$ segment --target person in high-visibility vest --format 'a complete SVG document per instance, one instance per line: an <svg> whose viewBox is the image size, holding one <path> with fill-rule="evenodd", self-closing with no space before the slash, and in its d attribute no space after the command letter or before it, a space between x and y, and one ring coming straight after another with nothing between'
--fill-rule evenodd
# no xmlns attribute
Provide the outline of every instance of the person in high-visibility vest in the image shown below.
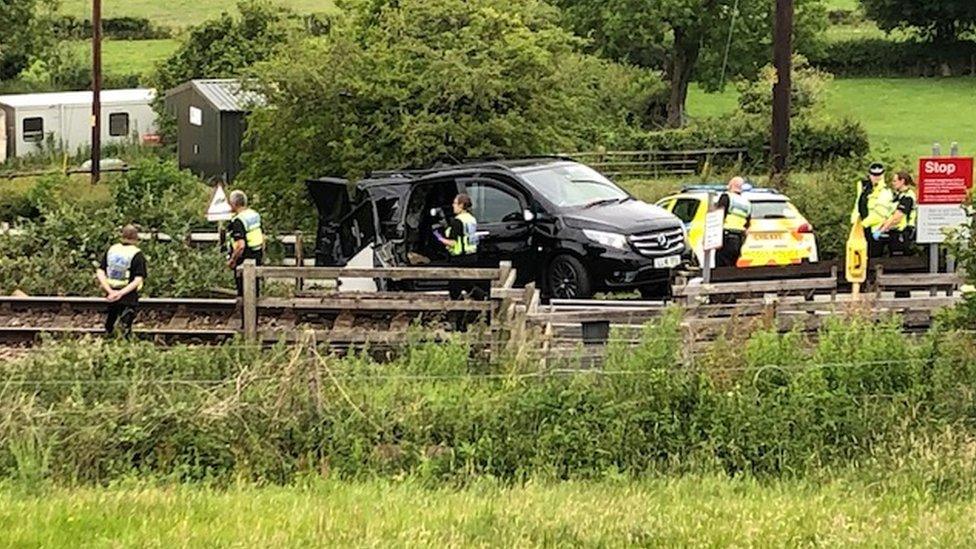
<svg viewBox="0 0 976 549"><path fill-rule="evenodd" d="M96 272L96 277L109 303L105 327L106 334L112 334L118 324L123 336L129 337L138 306L140 291L147 276L147 266L145 256L137 246L139 240L138 229L130 224L123 227L120 242L111 246L104 255Z"/></svg>
<svg viewBox="0 0 976 549"><path fill-rule="evenodd" d="M870 166L868 178L860 181L857 187L857 196L851 216L852 226L859 218L864 229L865 237L868 243L868 257L873 258L880 257L884 251L884 243L875 236L881 227L891 215L895 209L892 194L884 181L885 169L881 163L875 163Z"/></svg>
<svg viewBox="0 0 976 549"><path fill-rule="evenodd" d="M723 209L725 214L724 218L723 245L716 255L717 266L724 267L734 267L737 263L751 223L752 205L742 194L745 181L742 177L733 177L728 183L726 192L722 194L717 203L718 207Z"/></svg>
<svg viewBox="0 0 976 549"><path fill-rule="evenodd" d="M443 234L435 230L435 237L447 250L451 258L451 264L455 266L476 267L478 263L478 253L479 237L477 231L477 220L471 212L473 204L469 195L462 193L456 196L452 204L454 216ZM490 285L476 281L451 279L449 283L449 292L451 299L456 300L461 299L466 293L469 298L476 300L485 300L490 293ZM468 315L462 313L456 315L455 326L458 331L464 331L471 320Z"/></svg>
<svg viewBox="0 0 976 549"><path fill-rule="evenodd" d="M248 200L246 194L239 190L233 190L228 197L228 203L234 215L229 224L230 246L227 267L235 271L235 279L238 297L243 297L243 276L235 270L247 259L254 259L259 266L262 262L265 244L265 239L259 214L248 206Z"/></svg>
<svg viewBox="0 0 976 549"><path fill-rule="evenodd" d="M893 202L895 210L876 232L874 236L880 240L885 238L892 255L908 255L913 251L915 239L917 212L917 197L912 176L906 172L898 172L892 181L893 195Z"/></svg>

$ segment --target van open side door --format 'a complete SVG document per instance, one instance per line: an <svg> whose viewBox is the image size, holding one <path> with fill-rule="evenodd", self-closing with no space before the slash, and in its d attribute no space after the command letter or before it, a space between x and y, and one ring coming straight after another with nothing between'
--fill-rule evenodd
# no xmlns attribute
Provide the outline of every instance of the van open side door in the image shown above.
<svg viewBox="0 0 976 549"><path fill-rule="evenodd" d="M350 197L348 179L328 178L306 180L306 185L313 202L318 210L319 218L315 250L316 266L344 266L353 257L376 240L376 212L373 204L363 192Z"/></svg>

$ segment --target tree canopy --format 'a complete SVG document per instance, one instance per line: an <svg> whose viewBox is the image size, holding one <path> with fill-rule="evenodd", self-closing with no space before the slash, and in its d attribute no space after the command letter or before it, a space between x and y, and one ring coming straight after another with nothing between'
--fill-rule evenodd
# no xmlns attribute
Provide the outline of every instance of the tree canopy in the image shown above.
<svg viewBox="0 0 976 549"><path fill-rule="evenodd" d="M376 169L429 165L438 161L498 155L516 156L565 151L625 141L664 85L654 74L579 53L580 41L559 25L559 13L537 0L372 0L345 4L345 17L327 37L308 38L257 67L258 85L269 101L269 107L255 112L249 120L249 132L256 149L245 157L244 179L257 199L279 205L276 217L292 220L309 214L300 180L315 175L355 176Z"/></svg>
<svg viewBox="0 0 976 549"><path fill-rule="evenodd" d="M51 37L49 11L55 7L53 0L3 0L0 4L0 21L4 30L0 33L0 81L14 78L29 65L30 61L53 43Z"/></svg>
<svg viewBox="0 0 976 549"><path fill-rule="evenodd" d="M914 29L926 38L936 42L950 42L956 40L959 35L976 28L976 3L972 0L860 0L867 16L877 22L880 28L887 31L899 28Z"/></svg>
<svg viewBox="0 0 976 549"><path fill-rule="evenodd" d="M580 35L589 38L593 50L611 58L631 62L645 67L666 71L670 84L670 95L667 107L667 118L669 126L679 126L683 121L689 84L695 79L711 90L717 89L728 79L741 77L751 79L772 59L773 3L768 0L554 0L555 4L565 9L565 23ZM808 51L817 45L817 35L826 27L825 9L821 0L795 0L795 47L798 52Z"/></svg>
<svg viewBox="0 0 976 549"><path fill-rule="evenodd" d="M154 84L160 90L168 90L188 80L198 78L227 78L240 76L255 63L269 58L279 46L287 42L290 34L298 28L290 11L264 0L243 0L238 3L239 18L225 12L218 18L207 21L191 28L187 36L176 52L159 64L156 72Z"/></svg>

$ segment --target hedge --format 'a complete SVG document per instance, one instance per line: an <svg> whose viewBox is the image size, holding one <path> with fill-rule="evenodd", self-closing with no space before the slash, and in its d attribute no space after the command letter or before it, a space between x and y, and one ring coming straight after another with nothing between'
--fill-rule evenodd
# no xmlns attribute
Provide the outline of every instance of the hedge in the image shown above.
<svg viewBox="0 0 976 549"><path fill-rule="evenodd" d="M809 58L810 63L816 67L842 77L907 77L976 75L976 41L961 41L946 45L939 45L915 41L898 41L876 38L871 39L854 39L828 43L820 53L812 53Z"/></svg>
<svg viewBox="0 0 976 549"><path fill-rule="evenodd" d="M121 40L140 40L169 38L173 35L169 29L155 25L148 18L124 17L102 19L103 37ZM65 15L56 19L54 23L55 32L61 39L73 39L77 40L90 39L93 32L91 21L87 19L79 19L73 16Z"/></svg>
<svg viewBox="0 0 976 549"><path fill-rule="evenodd" d="M746 148L745 162L752 167L765 167L768 162L771 133L768 120L763 117L740 115L723 118L705 118L695 121L686 128L646 133L635 143L636 147L647 150L693 150L705 148ZM804 119L794 119L792 126L791 145L791 164L797 170L817 170L833 160L847 158L856 158L866 155L870 148L866 130L857 122L848 118L838 121L819 121Z"/></svg>

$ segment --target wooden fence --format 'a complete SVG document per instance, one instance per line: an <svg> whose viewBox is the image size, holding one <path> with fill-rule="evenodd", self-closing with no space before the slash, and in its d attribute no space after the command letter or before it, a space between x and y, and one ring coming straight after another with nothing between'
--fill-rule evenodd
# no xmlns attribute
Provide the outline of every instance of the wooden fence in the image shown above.
<svg viewBox="0 0 976 549"><path fill-rule="evenodd" d="M723 148L674 151L647 150L643 151L606 151L571 153L566 155L595 169L612 178L646 178L668 176L694 175L709 171L709 167L717 163L742 165L746 161L748 150L744 148L724 149Z"/></svg>

